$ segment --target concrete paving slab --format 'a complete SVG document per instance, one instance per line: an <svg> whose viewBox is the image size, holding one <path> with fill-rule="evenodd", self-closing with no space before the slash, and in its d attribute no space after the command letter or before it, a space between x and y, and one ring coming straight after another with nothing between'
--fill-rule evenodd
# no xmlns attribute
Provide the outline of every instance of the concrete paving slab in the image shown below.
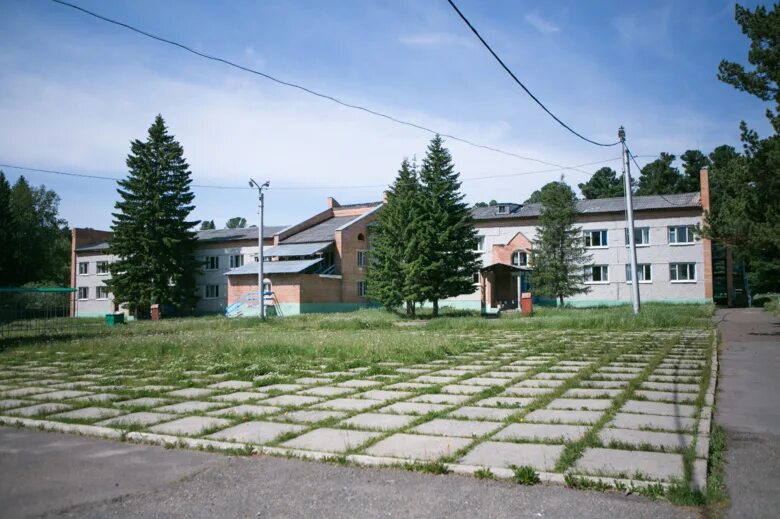
<svg viewBox="0 0 780 519"><path fill-rule="evenodd" d="M342 422L343 424L360 428L374 430L380 430L384 431L403 428L416 419L416 416L406 415L400 415L373 413L363 413L352 417Z"/></svg>
<svg viewBox="0 0 780 519"><path fill-rule="evenodd" d="M209 396L217 392L218 391L213 389L197 388L186 388L168 392L166 395L175 397L184 398L198 398L202 397Z"/></svg>
<svg viewBox="0 0 780 519"><path fill-rule="evenodd" d="M531 378L520 382L512 387L521 388L555 388L566 383L562 380L547 380Z"/></svg>
<svg viewBox="0 0 780 519"><path fill-rule="evenodd" d="M81 419L90 420L94 420L117 416L123 413L123 411L111 408L92 407L88 407L56 414L50 417L52 418Z"/></svg>
<svg viewBox="0 0 780 519"><path fill-rule="evenodd" d="M383 433L376 432L360 431L343 429L323 428L319 428L283 443L282 446L292 448L327 452L342 453L356 448Z"/></svg>
<svg viewBox="0 0 780 519"><path fill-rule="evenodd" d="M692 431L696 421L690 418L658 415L650 415L623 413L618 412L608 426L617 428L630 429L658 430L665 431Z"/></svg>
<svg viewBox="0 0 780 519"><path fill-rule="evenodd" d="M356 392L355 388L346 387L324 386L319 386L300 391L298 394L305 395L326 397L342 395Z"/></svg>
<svg viewBox="0 0 780 519"><path fill-rule="evenodd" d="M534 398L525 397L497 396L484 399L478 401L473 404L474 406L485 407L514 408L518 408L526 406L533 402Z"/></svg>
<svg viewBox="0 0 780 519"><path fill-rule="evenodd" d="M142 397L142 398L120 401L113 404L119 407L158 407L167 404L172 400L168 399L151 397Z"/></svg>
<svg viewBox="0 0 780 519"><path fill-rule="evenodd" d="M693 393L685 393L662 391L638 390L634 392L636 396L652 401L660 401L692 404L696 401L697 394Z"/></svg>
<svg viewBox="0 0 780 519"><path fill-rule="evenodd" d="M371 380L354 379L352 380L348 380L337 384L337 386L344 388L354 388L356 389L369 388L381 385L382 383L377 381Z"/></svg>
<svg viewBox="0 0 780 519"><path fill-rule="evenodd" d="M178 403L160 407L153 409L153 411L167 413L184 413L203 412L223 407L227 404L217 402L197 401L186 401Z"/></svg>
<svg viewBox="0 0 780 519"><path fill-rule="evenodd" d="M431 384L427 384L410 382L401 382L385 386L385 389L398 390L412 390L425 389L431 387Z"/></svg>
<svg viewBox="0 0 780 519"><path fill-rule="evenodd" d="M251 388L255 385L252 382L236 380L226 380L220 382L209 385L208 388L217 389L244 389Z"/></svg>
<svg viewBox="0 0 780 519"><path fill-rule="evenodd" d="M283 407L298 407L317 403L322 401L322 398L302 395L282 395L274 397L258 402L263 405L267 405Z"/></svg>
<svg viewBox="0 0 780 519"><path fill-rule="evenodd" d="M449 416L461 418L481 420L489 420L498 421L503 420L519 411L516 409L481 407L469 406L464 406L450 413Z"/></svg>
<svg viewBox="0 0 780 519"><path fill-rule="evenodd" d="M280 407L259 405L244 404L236 406L230 407L213 411L206 413L210 416L225 417L248 416L263 416L278 413L281 409Z"/></svg>
<svg viewBox="0 0 780 519"><path fill-rule="evenodd" d="M504 393L508 395L516 396L521 397L534 397L547 394L555 390L555 388L549 387L545 388L535 387L509 387L505 389Z"/></svg>
<svg viewBox="0 0 780 519"><path fill-rule="evenodd" d="M339 398L320 403L311 407L318 409L328 409L346 411L360 411L380 405L384 402L380 400L349 398Z"/></svg>
<svg viewBox="0 0 780 519"><path fill-rule="evenodd" d="M632 478L638 475L655 480L669 480L675 478L683 478L683 458L681 454L663 453L596 448L589 448L584 451L583 455L574 465L573 472L578 473Z"/></svg>
<svg viewBox="0 0 780 519"><path fill-rule="evenodd" d="M310 385L325 384L330 382L334 379L323 377L302 377L295 380L295 383L302 385Z"/></svg>
<svg viewBox="0 0 780 519"><path fill-rule="evenodd" d="M432 461L451 454L465 447L471 443L470 439L437 436L433 436L398 433L384 439L366 450L366 454L377 456L410 459L422 461Z"/></svg>
<svg viewBox="0 0 780 519"><path fill-rule="evenodd" d="M449 405L425 403L403 402L398 402L379 409L377 412L382 413L422 415L433 412L443 411L453 406Z"/></svg>
<svg viewBox="0 0 780 519"><path fill-rule="evenodd" d="M441 404L445 405L448 404L453 405L461 403L471 398L469 395L459 395L436 393L420 395L409 400L408 402Z"/></svg>
<svg viewBox="0 0 780 519"><path fill-rule="evenodd" d="M413 380L414 382L434 384L436 385L443 384L448 384L459 378L454 376L442 376L424 375L418 377Z"/></svg>
<svg viewBox="0 0 780 519"><path fill-rule="evenodd" d="M476 385L451 384L451 385L442 386L441 390L443 393L458 394L464 394L469 395L479 393L485 390L485 387Z"/></svg>
<svg viewBox="0 0 780 519"><path fill-rule="evenodd" d="M155 412L138 412L120 416L99 422L95 425L113 426L112 427L118 426L137 425L145 426L172 419L176 416L172 414L157 413Z"/></svg>
<svg viewBox="0 0 780 519"><path fill-rule="evenodd" d="M54 401L58 401L91 395L92 393L87 391L69 390L63 390L61 391L57 391L46 393L42 393L31 395L28 398L35 400Z"/></svg>
<svg viewBox="0 0 780 519"><path fill-rule="evenodd" d="M573 388L567 391L562 395L566 398L598 398L596 399L612 398L618 396L622 391L618 389L596 388Z"/></svg>
<svg viewBox="0 0 780 519"><path fill-rule="evenodd" d="M262 392L270 392L289 393L298 391L304 388L304 386L299 384L285 383L279 383L275 384L257 387Z"/></svg>
<svg viewBox="0 0 780 519"><path fill-rule="evenodd" d="M560 398L552 401L545 407L548 409L571 410L607 410L612 404L612 400L608 399L590 399L586 398L576 399Z"/></svg>
<svg viewBox="0 0 780 519"><path fill-rule="evenodd" d="M35 403L30 401L25 400L13 399L7 399L5 400L0 400L0 410L10 409L19 407L28 406Z"/></svg>
<svg viewBox="0 0 780 519"><path fill-rule="evenodd" d="M186 417L152 426L149 430L156 433L176 435L199 436L206 430L218 427L224 427L230 425L230 421L225 419L209 417L193 416Z"/></svg>
<svg viewBox="0 0 780 519"><path fill-rule="evenodd" d="M60 403L43 403L30 406L12 409L4 411L4 414L15 416L30 417L41 416L68 410L73 407L69 405Z"/></svg>
<svg viewBox="0 0 780 519"><path fill-rule="evenodd" d="M419 425L412 429L412 432L422 434L469 438L482 436L491 433L504 425L500 422L475 421L444 419L438 418Z"/></svg>
<svg viewBox="0 0 780 519"><path fill-rule="evenodd" d="M510 383L510 380L505 378L495 378L483 376L479 377L475 377L463 380L459 382L459 384L468 385L473 385L489 387L494 386L504 386Z"/></svg>
<svg viewBox="0 0 780 519"><path fill-rule="evenodd" d="M125 397L120 395L111 393L99 393L95 394L92 394L79 397L73 400L95 402L109 402L119 400Z"/></svg>
<svg viewBox="0 0 780 519"><path fill-rule="evenodd" d="M533 411L525 416L524 420L528 422L547 423L582 424L594 424L601 418L604 413L600 411L575 411L548 409L542 409Z"/></svg>
<svg viewBox="0 0 780 519"><path fill-rule="evenodd" d="M459 460L460 464L488 467L510 468L512 466L529 466L541 471L549 471L554 469L557 460L563 451L564 446L526 443L522 444L490 441L481 443Z"/></svg>
<svg viewBox="0 0 780 519"><path fill-rule="evenodd" d="M495 440L511 440L551 442L568 442L580 440L589 431L589 427L585 426L571 425L547 424L513 423L497 433L494 437Z"/></svg>
<svg viewBox="0 0 780 519"><path fill-rule="evenodd" d="M405 391L395 391L383 390L371 390L360 393L354 395L355 398L362 398L374 400L388 401L395 400L399 400L411 396L413 393Z"/></svg>
<svg viewBox="0 0 780 519"><path fill-rule="evenodd" d="M336 411L312 410L299 410L297 411L290 411L279 416L279 418L289 421L299 423L315 423L334 418L341 418L347 416L347 413Z"/></svg>
<svg viewBox="0 0 780 519"><path fill-rule="evenodd" d="M696 411L696 407L692 405L676 404L642 401L628 400L620 410L622 412L678 416L693 417Z"/></svg>
<svg viewBox="0 0 780 519"><path fill-rule="evenodd" d="M627 387L630 383L628 381L608 380L595 380L587 379L580 382L580 387L590 388L594 388L619 389Z"/></svg>
<svg viewBox="0 0 780 519"><path fill-rule="evenodd" d="M672 383L650 382L645 382L641 385L641 389L661 391L667 391L683 393L697 393L699 390L699 386L695 384L680 384Z"/></svg>
<svg viewBox="0 0 780 519"><path fill-rule="evenodd" d="M212 434L208 435L207 438L218 440L223 440L256 444L265 444L273 441L283 434L299 432L305 429L304 426L282 423L258 421L249 421L224 429Z"/></svg>
<svg viewBox="0 0 780 519"><path fill-rule="evenodd" d="M693 437L687 434L677 433L645 431L629 429L605 428L598 433L599 438L606 447L619 448L609 444L612 442L629 445L637 447L646 445L667 450L681 450L686 448L692 441Z"/></svg>
<svg viewBox="0 0 780 519"><path fill-rule="evenodd" d="M577 372L541 372L536 374L533 378L539 380L565 380L570 378L575 377Z"/></svg>
<svg viewBox="0 0 780 519"><path fill-rule="evenodd" d="M25 387L7 390L2 392L2 396L5 397L17 398L18 397L26 397L37 394L42 393L48 393L52 392L52 388L31 386L29 387Z"/></svg>
<svg viewBox="0 0 780 519"><path fill-rule="evenodd" d="M260 400L268 397L268 395L263 393L255 392L240 391L224 395L219 395L212 397L212 400L223 402L250 402Z"/></svg>

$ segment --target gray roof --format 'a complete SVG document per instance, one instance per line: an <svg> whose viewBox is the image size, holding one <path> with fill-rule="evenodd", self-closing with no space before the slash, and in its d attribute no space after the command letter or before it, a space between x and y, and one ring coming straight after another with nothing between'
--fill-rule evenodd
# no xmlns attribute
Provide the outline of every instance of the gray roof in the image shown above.
<svg viewBox="0 0 780 519"><path fill-rule="evenodd" d="M701 208L701 199L699 191L691 193L641 196L633 196L633 204L635 211L663 210L681 208ZM539 202L524 205L511 203L507 203L508 209L507 214L498 214L498 206L480 207L472 208L472 215L475 220L514 218L532 218L540 215L542 206ZM625 201L623 197L582 200L577 200L577 209L580 214L621 213L625 211Z"/></svg>
<svg viewBox="0 0 780 519"><path fill-rule="evenodd" d="M105 241L100 241L102 242L97 242L84 245L77 248L76 247L76 251L81 252L86 252L108 250L110 245Z"/></svg>
<svg viewBox="0 0 780 519"><path fill-rule="evenodd" d="M281 243L285 244L296 243L304 243L333 241L336 230L343 225L359 217L352 214L352 216L345 216L333 217L303 230L283 240Z"/></svg>
<svg viewBox="0 0 780 519"><path fill-rule="evenodd" d="M325 242L300 243L282 244L270 247L264 247L263 253L264 257L285 257L308 256L322 251L331 245L333 240Z"/></svg>
<svg viewBox="0 0 780 519"><path fill-rule="evenodd" d="M203 230L197 232L197 240L202 242L225 241L258 239L258 231L257 227L247 227L249 228L225 229ZM264 237L270 238L276 233L286 228L286 226L264 226Z"/></svg>
<svg viewBox="0 0 780 519"><path fill-rule="evenodd" d="M299 273L316 264L322 261L322 257L317 259L285 261L265 261L263 264L264 274L272 274ZM259 266L258 262L249 262L240 267L228 271L225 275L233 275L258 274Z"/></svg>

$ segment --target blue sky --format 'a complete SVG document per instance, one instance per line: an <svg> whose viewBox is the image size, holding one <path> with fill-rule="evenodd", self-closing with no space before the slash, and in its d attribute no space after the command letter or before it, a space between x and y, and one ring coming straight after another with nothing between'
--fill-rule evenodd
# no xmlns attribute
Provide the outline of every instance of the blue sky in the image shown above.
<svg viewBox="0 0 780 519"><path fill-rule="evenodd" d="M126 174L125 161L131 139L143 138L156 113L161 113L183 146L196 183L245 186L249 176L271 181L266 220L269 224L291 224L323 209L327 195L345 203L380 200L381 186L391 182L403 157L422 157L431 135L330 103L160 44L45 0L0 0L0 163L119 177ZM124 1L72 0L78 5L276 76L447 133L553 163L572 165L618 158L619 151L584 144L555 124L517 87L482 48L444 0L237 1ZM733 20L733 3L711 0L616 2L552 2L459 0L458 5L527 86L567 123L596 140L614 141L618 125L625 125L632 152L647 155L698 148L706 153L721 143L739 146L739 121L744 120L761 133L769 132L762 103L716 80L718 62L724 58L744 63L749 43ZM561 172L505 177L548 167L449 141L467 200L520 201ZM116 195L114 183L24 172L31 182L55 189L61 195L61 215L73 226L109 227ZM232 215L257 219L253 192L196 189L196 219L215 219L219 227ZM566 180L574 186L588 177L581 172L566 172ZM5 168L12 182L22 172ZM501 178L474 180L468 178L505 175Z"/></svg>

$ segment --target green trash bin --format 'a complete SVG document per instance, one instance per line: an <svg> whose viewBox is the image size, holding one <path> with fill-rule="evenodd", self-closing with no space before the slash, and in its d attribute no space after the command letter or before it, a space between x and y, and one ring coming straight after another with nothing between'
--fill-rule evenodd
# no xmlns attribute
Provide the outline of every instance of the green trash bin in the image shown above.
<svg viewBox="0 0 780 519"><path fill-rule="evenodd" d="M105 321L108 326L113 326L124 323L124 313L118 313L105 314Z"/></svg>

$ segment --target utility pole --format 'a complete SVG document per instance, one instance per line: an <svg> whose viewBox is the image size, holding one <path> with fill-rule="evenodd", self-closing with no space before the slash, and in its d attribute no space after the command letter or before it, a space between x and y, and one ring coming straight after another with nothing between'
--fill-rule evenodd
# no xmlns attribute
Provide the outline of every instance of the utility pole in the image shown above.
<svg viewBox="0 0 780 519"><path fill-rule="evenodd" d="M626 209L630 256L630 265L632 284L632 300L633 312L636 316L640 310L640 301L639 284L637 262L634 221L630 171L630 160L625 142L625 129L621 126L618 131L618 136L621 143L623 162L623 171Z"/></svg>
<svg viewBox="0 0 780 519"><path fill-rule="evenodd" d="M260 319L265 319L264 281L263 241L264 235L264 190L269 187L271 181L267 181L261 185L259 184L250 177L249 186L257 188L258 192L258 212L260 216L260 223L258 231L258 290L260 314Z"/></svg>

